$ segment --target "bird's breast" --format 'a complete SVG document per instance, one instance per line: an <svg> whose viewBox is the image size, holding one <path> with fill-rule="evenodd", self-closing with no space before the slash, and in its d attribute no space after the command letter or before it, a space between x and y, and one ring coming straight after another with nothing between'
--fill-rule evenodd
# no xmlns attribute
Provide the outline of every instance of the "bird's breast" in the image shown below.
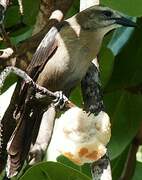
<svg viewBox="0 0 142 180"><path fill-rule="evenodd" d="M60 34L58 34L56 38L58 43L58 47L56 51L53 56L49 59L44 68L38 79L38 84L39 84L53 91L61 90L64 91L68 90L69 91L74 87L75 87L77 83L81 80L86 73L88 68L91 63L91 62L96 55L96 50L94 45L92 41L87 40L82 37L77 37L75 33L71 30L66 30L68 31L63 32Z"/></svg>

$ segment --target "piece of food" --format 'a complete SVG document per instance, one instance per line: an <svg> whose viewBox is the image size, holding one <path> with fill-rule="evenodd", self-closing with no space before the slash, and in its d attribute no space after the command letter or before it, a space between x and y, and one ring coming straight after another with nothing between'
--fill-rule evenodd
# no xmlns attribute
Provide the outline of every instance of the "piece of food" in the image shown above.
<svg viewBox="0 0 142 180"><path fill-rule="evenodd" d="M78 165L83 165L84 163L88 163L96 161L102 157L106 152L106 146L110 139L111 133L110 122L109 117L106 113L102 111L96 116L92 114L87 113L80 108L76 107L73 107L67 111L58 119L56 121L55 127L53 135L54 143L54 147L62 154Z"/></svg>

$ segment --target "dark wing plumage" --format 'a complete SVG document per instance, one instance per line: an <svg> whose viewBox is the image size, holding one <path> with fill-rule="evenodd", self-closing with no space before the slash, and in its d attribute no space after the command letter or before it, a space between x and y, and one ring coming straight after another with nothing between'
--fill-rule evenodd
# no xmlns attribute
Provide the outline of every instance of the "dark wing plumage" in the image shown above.
<svg viewBox="0 0 142 180"><path fill-rule="evenodd" d="M57 44L55 40L56 35L59 31L58 29L60 28L52 27L49 31L45 36L44 38L38 47L34 55L33 56L32 60L28 67L26 71L27 71L27 73L34 79L32 80L36 80L37 77L42 70L42 69L50 56L57 47Z"/></svg>
<svg viewBox="0 0 142 180"><path fill-rule="evenodd" d="M18 122L14 132L13 131L14 128L10 128L11 131L9 132L7 136L7 131L9 131L9 125L5 123L3 123L4 128L3 134L3 138L7 138L4 142L2 152L0 157L0 161L4 162L3 154L5 154L5 150L8 142L7 152L8 152L7 170L8 176L14 176L21 167L27 156L32 141L33 133L34 132L38 132L38 131L42 117L43 114L45 110L44 107L32 102L32 100L33 90L28 86L30 85L26 84L22 81L21 83L17 85L14 95L14 98L12 98L13 102L9 106L8 110L10 110L10 115L7 110L7 112L4 117L2 123L5 119L9 119L9 118L13 119L13 122ZM57 34L64 25L64 23L59 23L56 27L52 27L48 33L47 33L42 41L38 47L27 69L27 72L35 82L38 77L39 74L42 70L44 66L52 54L55 53L57 47L56 38L55 38ZM14 103L14 108L12 107L13 105ZM36 128L37 130L34 129Z"/></svg>

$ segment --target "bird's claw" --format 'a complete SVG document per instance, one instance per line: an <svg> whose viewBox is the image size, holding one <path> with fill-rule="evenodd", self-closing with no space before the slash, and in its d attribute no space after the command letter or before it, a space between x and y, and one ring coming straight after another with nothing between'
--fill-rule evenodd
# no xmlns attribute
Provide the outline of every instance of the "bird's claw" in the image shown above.
<svg viewBox="0 0 142 180"><path fill-rule="evenodd" d="M63 109L65 105L65 104L68 100L68 98L64 95L62 91L56 91L55 93L56 97L53 101L54 106L60 108L58 109Z"/></svg>

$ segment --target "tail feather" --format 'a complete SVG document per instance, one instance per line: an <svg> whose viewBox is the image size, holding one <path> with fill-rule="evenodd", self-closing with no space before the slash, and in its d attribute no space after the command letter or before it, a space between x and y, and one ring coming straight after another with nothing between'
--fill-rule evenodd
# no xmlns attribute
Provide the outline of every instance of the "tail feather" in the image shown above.
<svg viewBox="0 0 142 180"><path fill-rule="evenodd" d="M30 110L28 113L27 108L26 107L22 114L15 130L12 135L7 147L8 156L7 165L7 175L8 177L12 177L17 174L20 169L22 166L28 154L32 141L33 134L34 128L35 128L39 129L40 123L42 116L43 112L39 112L39 109L34 109L33 114L34 115L30 116ZM38 124L38 127L34 125L37 124ZM38 123L37 122L38 120Z"/></svg>

